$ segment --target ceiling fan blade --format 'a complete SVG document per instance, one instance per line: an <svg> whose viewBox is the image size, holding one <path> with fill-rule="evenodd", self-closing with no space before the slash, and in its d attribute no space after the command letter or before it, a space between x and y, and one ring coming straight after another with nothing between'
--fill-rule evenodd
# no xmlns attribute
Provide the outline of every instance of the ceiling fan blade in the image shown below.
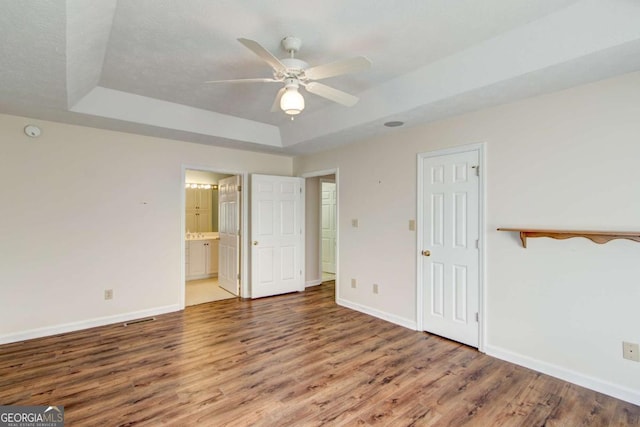
<svg viewBox="0 0 640 427"><path fill-rule="evenodd" d="M280 111L280 100L282 96L286 90L286 88L282 87L277 93L272 106L271 108L271 112L275 112Z"/></svg>
<svg viewBox="0 0 640 427"><path fill-rule="evenodd" d="M249 39L241 38L236 39L266 62L277 72L282 72L286 70L286 66L276 57L270 52L257 42Z"/></svg>
<svg viewBox="0 0 640 427"><path fill-rule="evenodd" d="M281 81L275 79L269 78L249 78L247 79L241 79L221 80L207 81L204 83L242 83L263 82L279 82Z"/></svg>
<svg viewBox="0 0 640 427"><path fill-rule="evenodd" d="M370 60L363 56L359 56L350 59L342 60L327 64L312 67L305 70L305 76L309 79L314 80L318 80L345 74L361 71L369 68L372 64Z"/></svg>
<svg viewBox="0 0 640 427"><path fill-rule="evenodd" d="M354 105L358 102L359 98L339 90L320 83L314 82L310 82L305 85L306 90L309 92L340 104L346 106L350 107Z"/></svg>

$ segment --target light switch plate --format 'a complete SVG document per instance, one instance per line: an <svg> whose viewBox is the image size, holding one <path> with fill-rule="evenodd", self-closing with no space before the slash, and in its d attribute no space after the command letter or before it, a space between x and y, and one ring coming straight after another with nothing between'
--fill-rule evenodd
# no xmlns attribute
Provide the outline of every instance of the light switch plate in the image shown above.
<svg viewBox="0 0 640 427"><path fill-rule="evenodd" d="M359 226L358 219L352 219L351 224L352 222L352 227L357 228Z"/></svg>
<svg viewBox="0 0 640 427"><path fill-rule="evenodd" d="M415 221L416 220L411 219L413 220L409 220L409 231L415 231L415 226L416 228Z"/></svg>

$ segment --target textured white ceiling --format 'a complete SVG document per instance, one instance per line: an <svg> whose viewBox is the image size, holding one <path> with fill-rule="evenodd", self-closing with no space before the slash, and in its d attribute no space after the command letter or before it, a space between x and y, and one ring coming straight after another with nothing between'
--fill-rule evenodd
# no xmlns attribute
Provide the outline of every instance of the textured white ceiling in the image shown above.
<svg viewBox="0 0 640 427"><path fill-rule="evenodd" d="M311 152L389 131L380 124L395 118L413 125L483 107L640 69L640 3L636 0L405 0L401 1L327 0L320 2L292 2L184 0L93 0L90 5L82 0L21 1L1 0L0 31L0 112L238 148L289 153ZM204 84L206 80L270 77L270 68L235 39L242 37L256 40L280 58L287 56L278 43L288 34L302 38L303 44L298 56L313 66L362 54L372 59L373 67L365 72L328 79L322 82L362 97L357 106L346 108L304 92L307 108L294 122L282 113L269 112L279 84Z"/></svg>

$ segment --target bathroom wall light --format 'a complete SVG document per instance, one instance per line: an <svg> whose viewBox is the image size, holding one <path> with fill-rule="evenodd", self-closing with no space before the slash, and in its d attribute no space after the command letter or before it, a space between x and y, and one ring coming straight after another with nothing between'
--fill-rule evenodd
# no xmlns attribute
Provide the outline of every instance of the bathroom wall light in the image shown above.
<svg viewBox="0 0 640 427"><path fill-rule="evenodd" d="M184 188L190 189L188 188L197 189L212 189L216 190L218 189L218 185L214 184L204 184L190 183L186 183Z"/></svg>

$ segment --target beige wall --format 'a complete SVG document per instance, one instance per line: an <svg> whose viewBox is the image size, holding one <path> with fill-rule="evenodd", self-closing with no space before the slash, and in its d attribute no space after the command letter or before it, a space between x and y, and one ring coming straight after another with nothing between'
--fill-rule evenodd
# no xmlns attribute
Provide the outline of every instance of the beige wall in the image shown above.
<svg viewBox="0 0 640 427"><path fill-rule="evenodd" d="M640 404L640 364L622 359L622 341L640 342L640 285L640 243L618 240L600 246L584 239L563 240L533 239L524 250L515 234L495 231L499 227L519 226L551 228L640 231L640 72L445 120L428 125L387 131L385 135L332 151L294 159L295 174L339 167L340 239L340 276L337 284L340 303L410 327L416 325L416 233L408 231L408 221L416 216L416 154L473 143L486 143L486 216L485 351L492 354ZM379 283L379 295L372 294L372 283ZM350 278L358 279L358 288L350 288ZM359 228L351 228L351 219L359 219Z"/></svg>
<svg viewBox="0 0 640 427"><path fill-rule="evenodd" d="M500 225L586 229L640 230L640 170L636 165L640 154L640 74L636 73L419 127L393 130L380 137L328 152L295 159L295 174L339 168L340 277L337 285L340 302L403 325L415 325L416 235L406 227L416 212L416 153L478 142L486 143L487 158L485 350L490 353L640 404L638 364L621 358L621 340L639 342L640 244L624 240L597 245L583 239L564 240L535 239L523 250L513 234L495 232ZM177 309L181 298L182 168L290 175L292 159L0 115L0 314L0 342L115 321L140 315ZM32 122L42 125L43 135L37 139L26 138L21 128ZM114 289L114 301L103 301L103 290ZM378 296L370 292L373 281L381 286ZM350 220L358 218L361 227L352 229ZM349 287L350 278L358 279L358 288Z"/></svg>
<svg viewBox="0 0 640 427"><path fill-rule="evenodd" d="M232 175L199 170L193 170L189 169L185 171L185 180L187 183L204 184L217 184L220 179L231 176Z"/></svg>
<svg viewBox="0 0 640 427"><path fill-rule="evenodd" d="M181 250L183 235L181 219L184 209L182 178L183 168L290 175L292 170L292 158L240 151L16 117L0 115L0 273L0 342L11 341L166 311L179 310L182 295ZM44 132L37 140L24 135L23 129L27 123L38 123ZM103 299L104 289L114 289L114 299L108 302Z"/></svg>
<svg viewBox="0 0 640 427"><path fill-rule="evenodd" d="M305 186L305 226L306 230L305 239L305 273L307 286L318 284L321 279L320 262L319 264L320 252L320 207L319 203L320 197L320 177L311 177L306 179Z"/></svg>

